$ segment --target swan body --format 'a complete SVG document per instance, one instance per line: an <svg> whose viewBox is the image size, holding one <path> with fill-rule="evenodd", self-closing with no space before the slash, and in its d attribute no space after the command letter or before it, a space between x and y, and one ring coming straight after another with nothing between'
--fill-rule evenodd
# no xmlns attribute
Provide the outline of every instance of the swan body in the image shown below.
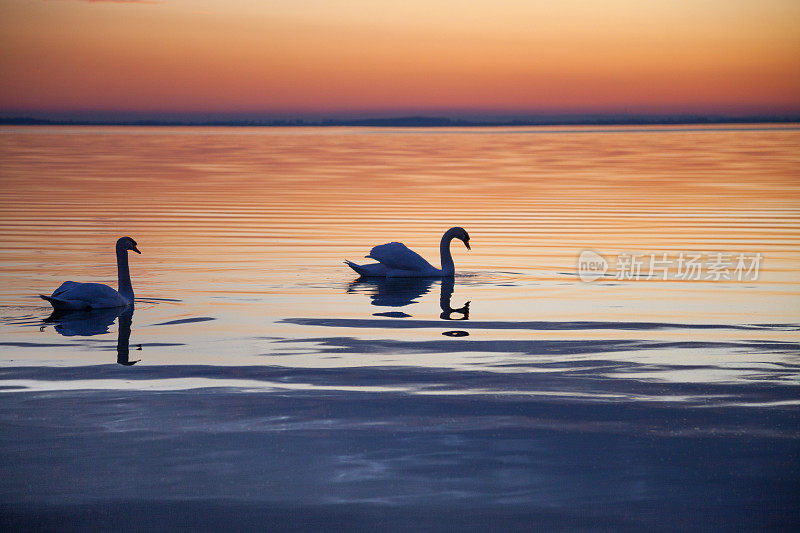
<svg viewBox="0 0 800 533"><path fill-rule="evenodd" d="M51 296L40 295L40 297L48 301L58 310L86 310L122 307L129 305L131 301L123 296L116 290L106 285L98 283L80 283L66 280Z"/></svg>
<svg viewBox="0 0 800 533"><path fill-rule="evenodd" d="M359 265L348 260L344 262L362 277L434 277L453 276L455 271L452 256L450 252L450 242L455 238L462 240L469 250L469 235L463 228L453 227L445 232L440 243L441 268L436 268L418 254L399 242L392 242L373 247L366 257L377 260L378 263Z"/></svg>
<svg viewBox="0 0 800 533"><path fill-rule="evenodd" d="M128 264L128 249L141 254L137 247L137 243L130 237L121 237L116 244L119 290L115 290L107 285L96 283L82 283L67 281L57 288L50 296L40 295L41 298L50 302L56 311L83 310L102 309L128 306L133 305L134 299Z"/></svg>

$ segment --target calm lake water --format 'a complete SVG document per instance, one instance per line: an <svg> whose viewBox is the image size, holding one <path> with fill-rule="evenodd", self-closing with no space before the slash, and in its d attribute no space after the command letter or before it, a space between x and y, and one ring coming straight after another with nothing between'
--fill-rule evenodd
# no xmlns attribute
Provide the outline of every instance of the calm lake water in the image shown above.
<svg viewBox="0 0 800 533"><path fill-rule="evenodd" d="M0 128L0 519L7 527L148 529L238 528L426 530L529 528L556 530L795 529L800 522L800 127L791 126L413 130L313 128ZM453 225L470 231L472 250L453 242L457 274L452 284L438 280L359 281L342 260L361 261L373 245L397 240L437 264L440 234ZM116 283L114 243L123 234L137 239L142 256L131 254L135 312L93 312L48 320L50 306L36 295L49 294L64 280ZM607 262L605 274L593 281L581 280L578 257L588 249Z"/></svg>

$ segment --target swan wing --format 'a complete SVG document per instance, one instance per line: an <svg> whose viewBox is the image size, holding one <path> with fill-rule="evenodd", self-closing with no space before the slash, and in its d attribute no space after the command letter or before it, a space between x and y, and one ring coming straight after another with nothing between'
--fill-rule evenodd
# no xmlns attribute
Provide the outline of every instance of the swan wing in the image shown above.
<svg viewBox="0 0 800 533"><path fill-rule="evenodd" d="M51 296L55 298L59 297L71 289L82 284L77 282L71 281L66 281L54 291Z"/></svg>
<svg viewBox="0 0 800 533"><path fill-rule="evenodd" d="M374 259L391 270L395 270L415 272L425 272L437 269L418 254L407 247L403 243L395 242L375 246L366 257Z"/></svg>

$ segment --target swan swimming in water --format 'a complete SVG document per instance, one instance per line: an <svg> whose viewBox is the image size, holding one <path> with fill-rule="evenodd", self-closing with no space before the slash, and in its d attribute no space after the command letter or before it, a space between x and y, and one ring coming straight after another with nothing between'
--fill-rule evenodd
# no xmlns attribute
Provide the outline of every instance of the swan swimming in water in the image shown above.
<svg viewBox="0 0 800 533"><path fill-rule="evenodd" d="M359 265L348 260L344 262L362 277L437 277L454 276L454 263L450 251L450 242L455 238L462 240L467 248L471 249L469 243L469 234L462 227L453 227L446 231L442 237L440 245L441 269L436 268L419 255L408 248L403 243L393 242L374 247L366 257L374 259L379 263Z"/></svg>
<svg viewBox="0 0 800 533"><path fill-rule="evenodd" d="M116 247L119 292L106 285L97 283L81 283L70 281L66 281L49 296L40 295L41 298L50 302L55 310L87 310L120 307L133 305L134 299L128 264L128 249L140 254L136 241L129 237L123 237L117 240Z"/></svg>

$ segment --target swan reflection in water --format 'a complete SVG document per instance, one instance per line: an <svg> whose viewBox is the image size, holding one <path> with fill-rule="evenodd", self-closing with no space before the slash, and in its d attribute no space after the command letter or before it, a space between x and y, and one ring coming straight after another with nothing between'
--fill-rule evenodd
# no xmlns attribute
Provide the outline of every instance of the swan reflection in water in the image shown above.
<svg viewBox="0 0 800 533"><path fill-rule="evenodd" d="M47 325L52 324L56 332L64 336L93 336L108 333L110 327L114 322L119 317L119 324L117 346L117 363L127 366L135 364L141 360L130 361L129 356L129 343L131 332L132 318L134 310L132 306L121 308L98 309L90 311L55 311L43 321L42 331Z"/></svg>
<svg viewBox="0 0 800 533"><path fill-rule="evenodd" d="M351 283L347 292L367 292L370 296L372 305L383 307L404 307L418 302L419 298L431 291L434 284L441 283L440 292L440 305L441 311L440 318L444 320L469 320L469 311L470 301L458 308L453 308L450 303L454 290L454 281L453 277L435 278L379 278L375 277L367 278L362 277ZM399 316L411 316L403 314Z"/></svg>
<svg viewBox="0 0 800 533"><path fill-rule="evenodd" d="M467 301L461 308L451 308L451 298L454 291L454 282L453 278L443 278L442 281L440 296L440 304L441 312L440 317L444 320L469 320L469 307L471 302ZM452 314L461 314L462 316L457 318L453 318Z"/></svg>

